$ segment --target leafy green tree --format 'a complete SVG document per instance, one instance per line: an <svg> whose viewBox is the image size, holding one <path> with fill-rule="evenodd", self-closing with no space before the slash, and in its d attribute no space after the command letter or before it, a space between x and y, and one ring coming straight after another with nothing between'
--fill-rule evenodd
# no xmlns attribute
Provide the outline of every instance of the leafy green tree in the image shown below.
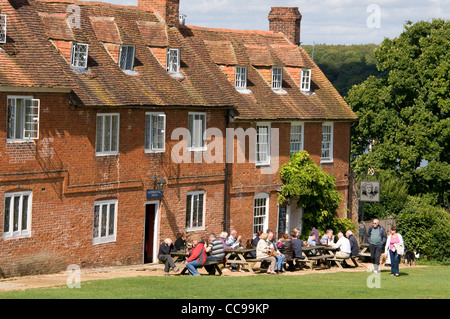
<svg viewBox="0 0 450 319"><path fill-rule="evenodd" d="M352 138L352 168L357 173L361 173L369 166L388 172L408 185L409 195L431 193L441 205L448 205L450 178L450 167L449 163L450 153L450 121L448 115L450 104L450 22L442 19L434 19L430 22L421 21L414 24L407 22L403 33L395 39L386 39L375 52L378 70L387 72L387 76L382 78L370 77L363 83L352 88L346 99L359 118L359 122L353 127Z"/></svg>
<svg viewBox="0 0 450 319"><path fill-rule="evenodd" d="M301 151L292 155L290 162L282 165L280 172L280 177L284 184L279 194L278 201L280 204L284 204L287 198L298 198L298 207L304 208L303 221L303 225L304 233L308 233L314 227L318 228L323 233L327 228L332 228L336 224L337 210L342 199L340 194L337 190L335 184L335 177L326 173L318 166L314 162L306 151Z"/></svg>

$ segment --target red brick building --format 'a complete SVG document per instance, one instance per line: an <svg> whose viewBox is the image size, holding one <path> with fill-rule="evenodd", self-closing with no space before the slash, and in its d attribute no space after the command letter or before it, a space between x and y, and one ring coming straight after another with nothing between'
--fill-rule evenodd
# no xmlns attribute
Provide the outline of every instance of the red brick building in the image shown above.
<svg viewBox="0 0 450 319"><path fill-rule="evenodd" d="M350 124L357 118L300 45L300 13L294 8L273 8L269 16L271 31L237 31L186 26L179 22L179 0L142 0L137 7L64 0L12 0L0 2L0 113L5 115L0 123L0 264L0 274L11 275L58 271L72 264L88 267L100 265L137 264L154 260L160 243L166 237L174 238L182 230L204 234L235 228L247 239L258 229L283 225L291 229L301 221L301 210L287 207L287 218L280 221L276 200L278 187L282 185L278 175L280 166L289 160L291 152L304 149L329 173L336 175L338 188L345 198L339 216L347 217ZM155 190L161 178L167 183L162 194Z"/></svg>

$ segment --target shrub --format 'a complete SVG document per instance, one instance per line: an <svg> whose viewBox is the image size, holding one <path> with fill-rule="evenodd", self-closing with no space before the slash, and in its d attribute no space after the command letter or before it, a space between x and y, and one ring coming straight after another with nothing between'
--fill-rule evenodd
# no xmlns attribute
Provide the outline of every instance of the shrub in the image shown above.
<svg viewBox="0 0 450 319"><path fill-rule="evenodd" d="M408 197L408 200L404 208L396 219L397 226L404 239L406 249L414 250L420 252L422 256L426 256L430 259L440 261L444 261L450 257L450 215L445 209L430 205L428 201L418 197Z"/></svg>

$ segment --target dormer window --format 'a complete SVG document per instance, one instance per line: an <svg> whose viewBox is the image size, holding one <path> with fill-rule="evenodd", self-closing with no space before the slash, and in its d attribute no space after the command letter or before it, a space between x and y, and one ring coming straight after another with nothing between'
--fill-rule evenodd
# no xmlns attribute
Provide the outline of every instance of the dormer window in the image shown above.
<svg viewBox="0 0 450 319"><path fill-rule="evenodd" d="M310 92L311 80L311 69L305 69L305 68L301 70L301 82L300 87L302 92Z"/></svg>
<svg viewBox="0 0 450 319"><path fill-rule="evenodd" d="M4 14L0 14L0 44L2 43L6 43L6 15Z"/></svg>
<svg viewBox="0 0 450 319"><path fill-rule="evenodd" d="M286 94L287 92L282 88L283 76L283 71L282 67L273 67L272 70L272 89L275 93L282 94Z"/></svg>
<svg viewBox="0 0 450 319"><path fill-rule="evenodd" d="M167 51L166 67L167 71L170 75L174 77L178 77L182 76L180 72L180 49L178 48L168 48Z"/></svg>
<svg viewBox="0 0 450 319"><path fill-rule="evenodd" d="M134 72L135 49L135 46L127 45L122 45L120 46L119 65L120 67L123 71Z"/></svg>
<svg viewBox="0 0 450 319"><path fill-rule="evenodd" d="M76 69L80 70L87 69L88 57L88 44L78 43L73 43L72 45L71 58L71 66Z"/></svg>
<svg viewBox="0 0 450 319"><path fill-rule="evenodd" d="M241 66L236 66L235 77L235 88L241 93L251 93L251 91L247 89L247 67Z"/></svg>

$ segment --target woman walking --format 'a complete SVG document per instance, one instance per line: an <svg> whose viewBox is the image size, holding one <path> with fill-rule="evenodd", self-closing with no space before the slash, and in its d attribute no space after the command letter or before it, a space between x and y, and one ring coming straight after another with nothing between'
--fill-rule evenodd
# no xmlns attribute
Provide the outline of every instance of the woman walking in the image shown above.
<svg viewBox="0 0 450 319"><path fill-rule="evenodd" d="M399 269L400 257L404 252L404 244L403 239L401 235L397 233L398 228L394 225L391 229L391 235L387 239L385 250L385 255L389 254L391 267L391 276L399 276Z"/></svg>

